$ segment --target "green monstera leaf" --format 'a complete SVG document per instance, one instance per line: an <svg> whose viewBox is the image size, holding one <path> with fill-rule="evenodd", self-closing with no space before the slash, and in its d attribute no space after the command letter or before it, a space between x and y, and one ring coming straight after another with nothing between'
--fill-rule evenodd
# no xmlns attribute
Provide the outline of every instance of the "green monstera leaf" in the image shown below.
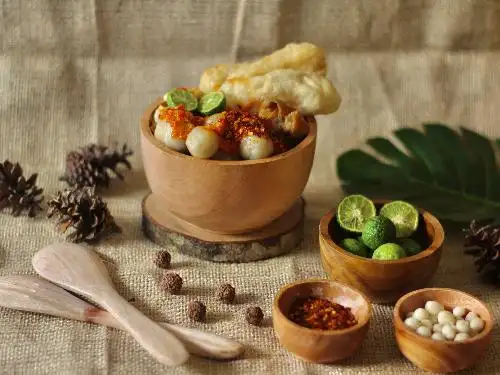
<svg viewBox="0 0 500 375"><path fill-rule="evenodd" d="M337 161L337 172L345 192L351 194L363 194L373 198L398 199L405 200L429 211L441 219L462 223L473 219L500 222L500 171L495 159L495 147L500 147L500 139L493 143L487 138L466 128L461 128L457 131L445 125L437 123L424 124L424 131L408 128L397 129L393 134L406 149L402 149L386 138L378 137L368 139L367 144L375 151L373 155L358 149L352 149L340 155Z"/></svg>

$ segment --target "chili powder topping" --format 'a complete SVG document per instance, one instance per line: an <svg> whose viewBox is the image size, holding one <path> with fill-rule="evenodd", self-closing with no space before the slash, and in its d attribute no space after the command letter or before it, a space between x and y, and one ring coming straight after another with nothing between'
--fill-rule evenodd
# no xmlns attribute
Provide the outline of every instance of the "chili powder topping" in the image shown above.
<svg viewBox="0 0 500 375"><path fill-rule="evenodd" d="M349 308L322 298L312 297L299 298L293 302L289 312L289 319L295 323L307 328L326 330L336 330L349 328L357 324L357 320Z"/></svg>

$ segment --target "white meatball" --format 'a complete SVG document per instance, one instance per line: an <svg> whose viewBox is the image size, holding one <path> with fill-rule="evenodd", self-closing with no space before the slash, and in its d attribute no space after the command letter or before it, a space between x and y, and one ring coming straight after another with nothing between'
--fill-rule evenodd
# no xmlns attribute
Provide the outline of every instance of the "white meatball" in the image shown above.
<svg viewBox="0 0 500 375"><path fill-rule="evenodd" d="M453 315L457 317L458 318L462 318L466 313L466 312L465 308L458 306L457 306L453 308Z"/></svg>
<svg viewBox="0 0 500 375"><path fill-rule="evenodd" d="M413 317L421 321L429 318L429 313L423 308L419 308L414 311Z"/></svg>
<svg viewBox="0 0 500 375"><path fill-rule="evenodd" d="M445 337L441 334L443 333L438 332L434 332L431 337L434 340L440 341L445 340Z"/></svg>
<svg viewBox="0 0 500 375"><path fill-rule="evenodd" d="M172 129L171 125L167 122L158 122L156 125L154 134L155 138L162 142L168 147L172 149L177 151L182 152L186 150L186 143L184 140L175 138L172 135Z"/></svg>
<svg viewBox="0 0 500 375"><path fill-rule="evenodd" d="M479 332L483 330L484 326L485 325L483 320L481 318L477 317L471 320L470 321L470 329L475 332Z"/></svg>
<svg viewBox="0 0 500 375"><path fill-rule="evenodd" d="M273 144L270 139L252 135L244 137L240 144L240 153L243 158L249 160L262 159L270 156L273 152Z"/></svg>
<svg viewBox="0 0 500 375"><path fill-rule="evenodd" d="M461 332L455 335L454 341L463 341L470 338L469 334L464 332Z"/></svg>
<svg viewBox="0 0 500 375"><path fill-rule="evenodd" d="M447 323L451 324L455 324L455 317L451 312L444 310L438 313L438 322L442 324L446 324Z"/></svg>
<svg viewBox="0 0 500 375"><path fill-rule="evenodd" d="M205 125L208 126L212 126L217 124L217 122L225 117L225 112L222 112L209 116L208 115L205 119Z"/></svg>
<svg viewBox="0 0 500 375"><path fill-rule="evenodd" d="M192 156L199 158L207 159L213 156L217 152L219 145L219 138L217 134L213 131L208 129L201 126L197 126L188 135L186 140L186 144L187 148Z"/></svg>
<svg viewBox="0 0 500 375"><path fill-rule="evenodd" d="M412 317L408 318L404 321L404 322L406 326L413 330L415 330L421 326L421 322L416 319Z"/></svg>
<svg viewBox="0 0 500 375"><path fill-rule="evenodd" d="M457 320L455 327L458 332L463 332L468 333L470 329L470 322L465 320L464 320L460 319L462 320Z"/></svg>
<svg viewBox="0 0 500 375"><path fill-rule="evenodd" d="M432 324L434 324L438 323L438 320L437 315L433 315L431 314L428 319L428 320L432 322Z"/></svg>
<svg viewBox="0 0 500 375"><path fill-rule="evenodd" d="M425 304L425 309L432 315L437 315L440 311L444 310L444 309L443 305L436 301L427 301Z"/></svg>
<svg viewBox="0 0 500 375"><path fill-rule="evenodd" d="M417 334L418 334L425 337L431 337L431 331L428 327L424 326L421 326L416 329Z"/></svg>

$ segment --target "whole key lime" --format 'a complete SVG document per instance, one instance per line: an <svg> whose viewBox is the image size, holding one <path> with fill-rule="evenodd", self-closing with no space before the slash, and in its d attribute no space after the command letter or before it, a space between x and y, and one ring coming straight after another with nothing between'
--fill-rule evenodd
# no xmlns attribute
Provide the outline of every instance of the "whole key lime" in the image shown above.
<svg viewBox="0 0 500 375"><path fill-rule="evenodd" d="M372 255L372 259L383 260L397 260L406 257L405 250L399 245L395 243L385 243L377 248Z"/></svg>
<svg viewBox="0 0 500 375"><path fill-rule="evenodd" d="M386 243L393 241L396 237L396 229L394 225L390 220L385 217L381 216L375 216L367 220L363 227L362 234L362 240L364 244L373 250Z"/></svg>
<svg viewBox="0 0 500 375"><path fill-rule="evenodd" d="M409 256L417 254L422 251L422 248L420 244L416 241L410 238L401 238L403 239L398 239L397 243L402 246L405 250L405 251Z"/></svg>
<svg viewBox="0 0 500 375"><path fill-rule="evenodd" d="M368 255L368 249L364 244L353 238L345 238L341 243L342 248L351 253L355 255L363 257L367 257Z"/></svg>

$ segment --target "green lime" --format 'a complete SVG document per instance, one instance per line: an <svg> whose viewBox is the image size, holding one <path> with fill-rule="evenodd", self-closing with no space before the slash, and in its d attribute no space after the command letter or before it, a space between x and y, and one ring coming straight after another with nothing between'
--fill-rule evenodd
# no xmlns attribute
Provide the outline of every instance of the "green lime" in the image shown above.
<svg viewBox="0 0 500 375"><path fill-rule="evenodd" d="M357 241L363 246L366 248L367 252L367 257L371 257L373 252L374 251L365 245L362 239L362 235L361 235L357 237Z"/></svg>
<svg viewBox="0 0 500 375"><path fill-rule="evenodd" d="M357 256L366 257L368 256L368 249L364 244L353 238L345 238L341 243L342 248Z"/></svg>
<svg viewBox="0 0 500 375"><path fill-rule="evenodd" d="M396 229L394 225L390 220L385 217L381 216L376 216L368 219L363 227L362 234L362 239L363 243L371 249L376 249L385 243L392 241L396 238Z"/></svg>
<svg viewBox="0 0 500 375"><path fill-rule="evenodd" d="M413 255L418 254L421 250L422 252L422 248L418 242L410 238L401 238L403 239L398 239L397 243L403 247L408 255Z"/></svg>
<svg viewBox="0 0 500 375"><path fill-rule="evenodd" d="M375 206L371 200L361 195L349 195L341 201L337 209L337 221L342 228L349 231L357 233L361 233L366 220L376 215L376 211Z"/></svg>
<svg viewBox="0 0 500 375"><path fill-rule="evenodd" d="M419 221L419 214L417 209L412 205L403 201L394 201L384 205L380 211L380 215L386 217L392 221L396 227L396 234L397 238L401 238L408 237L416 231Z"/></svg>
<svg viewBox="0 0 500 375"><path fill-rule="evenodd" d="M372 255L372 259L383 260L397 260L406 257L405 251L400 245L393 243L385 243L377 248Z"/></svg>
<svg viewBox="0 0 500 375"><path fill-rule="evenodd" d="M199 102L198 109L199 112L204 115L211 115L216 113L221 112L225 109L226 102L224 93L220 92L211 92L202 96Z"/></svg>
<svg viewBox="0 0 500 375"><path fill-rule="evenodd" d="M190 92L186 90L182 89L172 89L164 95L164 99L170 107L174 107L180 105L184 105L185 110L189 111L193 111L197 109L198 105L198 101L196 97Z"/></svg>

